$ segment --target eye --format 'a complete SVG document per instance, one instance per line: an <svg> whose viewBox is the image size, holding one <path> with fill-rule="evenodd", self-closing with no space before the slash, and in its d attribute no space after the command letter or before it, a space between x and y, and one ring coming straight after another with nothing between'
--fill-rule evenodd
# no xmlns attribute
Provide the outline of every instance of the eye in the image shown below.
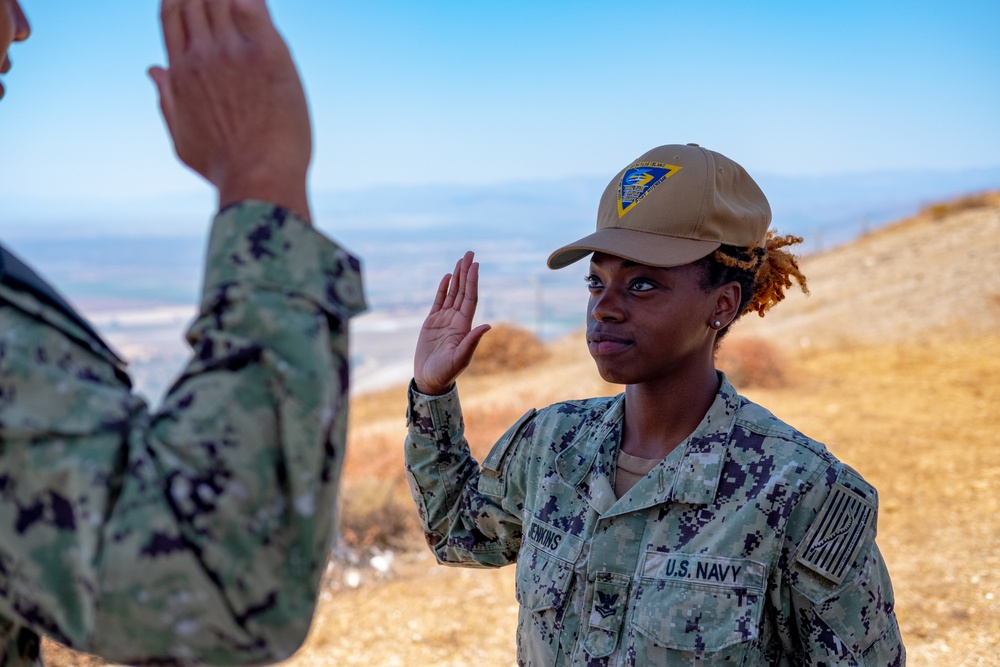
<svg viewBox="0 0 1000 667"><path fill-rule="evenodd" d="M593 274L589 274L584 277L586 283L588 288L592 290L601 288L603 286L600 280L597 276Z"/></svg>
<svg viewBox="0 0 1000 667"><path fill-rule="evenodd" d="M655 286L650 280L644 279L634 279L630 284L629 289L633 291L642 292L651 290L655 288Z"/></svg>

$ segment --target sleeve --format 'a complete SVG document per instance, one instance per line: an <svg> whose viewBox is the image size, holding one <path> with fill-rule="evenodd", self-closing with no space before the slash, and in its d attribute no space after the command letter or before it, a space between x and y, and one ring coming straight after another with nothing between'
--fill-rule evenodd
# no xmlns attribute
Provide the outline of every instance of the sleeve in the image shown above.
<svg viewBox="0 0 1000 667"><path fill-rule="evenodd" d="M521 545L522 513L525 495L524 472L525 450L529 449L531 424L536 411L530 410L501 437L485 460L482 469L472 456L464 432L464 424L456 387L441 397L422 396L411 384L409 393L408 430L405 446L405 461L409 485L420 516L427 542L440 563L478 567L499 567L515 562Z"/></svg>
<svg viewBox="0 0 1000 667"><path fill-rule="evenodd" d="M200 312L187 334L194 355L165 397L161 409L152 414L109 367L34 316L3 322L5 340L16 342L0 349L0 424L4 437L0 449L0 617L113 661L128 664L241 664L271 662L290 656L305 638L335 530L335 509L346 438L348 376L347 319L364 308L359 261L289 212L262 202L243 202L221 211L212 225Z"/></svg>
<svg viewBox="0 0 1000 667"><path fill-rule="evenodd" d="M895 614L893 589L886 566L875 542L878 503L876 491L848 466L840 464L829 470L805 495L790 519L775 603L782 643L795 664L821 664L842 666L885 667L905 665L905 652Z"/></svg>

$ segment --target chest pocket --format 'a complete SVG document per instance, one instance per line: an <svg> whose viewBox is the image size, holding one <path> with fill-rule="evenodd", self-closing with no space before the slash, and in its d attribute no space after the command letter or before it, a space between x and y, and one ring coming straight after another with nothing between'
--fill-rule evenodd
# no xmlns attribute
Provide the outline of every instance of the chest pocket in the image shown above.
<svg viewBox="0 0 1000 667"><path fill-rule="evenodd" d="M630 632L637 664L688 664L694 660L700 665L731 664L756 664L746 661L747 653L758 649L765 575L763 564L752 561L711 556L653 552L646 553L636 592Z"/></svg>
<svg viewBox="0 0 1000 667"><path fill-rule="evenodd" d="M524 538L517 562L516 585L516 596L519 603L524 609L537 612L562 608L567 596L574 573L574 566L583 548L583 541L578 537L565 532L555 527L534 519L525 527Z"/></svg>

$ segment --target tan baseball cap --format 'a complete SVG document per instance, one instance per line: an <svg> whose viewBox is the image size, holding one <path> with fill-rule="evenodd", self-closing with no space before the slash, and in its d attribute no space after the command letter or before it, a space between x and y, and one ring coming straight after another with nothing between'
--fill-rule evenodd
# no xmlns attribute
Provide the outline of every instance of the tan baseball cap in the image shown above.
<svg viewBox="0 0 1000 667"><path fill-rule="evenodd" d="M596 232L554 251L546 262L551 269L562 268L598 251L603 252L651 266L668 267L690 263L712 253L722 244L745 247L763 244L771 218L770 207L761 189L740 165L720 154L693 144L660 146L645 153L619 173L608 185L600 201Z"/></svg>

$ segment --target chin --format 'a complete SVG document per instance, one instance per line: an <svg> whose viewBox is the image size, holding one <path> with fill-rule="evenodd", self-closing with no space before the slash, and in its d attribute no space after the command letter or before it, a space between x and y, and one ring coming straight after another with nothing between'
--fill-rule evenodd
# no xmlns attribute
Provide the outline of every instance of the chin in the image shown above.
<svg viewBox="0 0 1000 667"><path fill-rule="evenodd" d="M595 360L596 367L601 378L606 382L612 384L625 385L634 383L634 378L618 366L611 363Z"/></svg>

